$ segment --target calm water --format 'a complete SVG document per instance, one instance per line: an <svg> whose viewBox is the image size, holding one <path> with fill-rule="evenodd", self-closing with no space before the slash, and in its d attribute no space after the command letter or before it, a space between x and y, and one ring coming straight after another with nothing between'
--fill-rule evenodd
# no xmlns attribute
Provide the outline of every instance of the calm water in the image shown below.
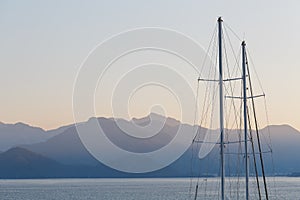
<svg viewBox="0 0 300 200"><path fill-rule="evenodd" d="M191 182L189 178L176 179L174 179L54 179L32 180L0 180L0 200L68 200L127 200L159 200L194 199L193 195L195 191L195 182L198 180L194 180L191 192L191 196L189 191ZM273 178L269 180L269 183L272 188L271 191L272 199L300 199L300 178L289 178L281 177L276 179L275 186L273 180ZM207 179L199 179L199 199L218 199L219 180L214 178ZM227 195L233 199L237 199L236 194L232 188L236 188L236 180L233 179L232 181L227 183L227 189L231 188L232 193ZM251 188L252 199L257 199L257 195L253 192L255 188ZM238 199L242 199L242 195Z"/></svg>

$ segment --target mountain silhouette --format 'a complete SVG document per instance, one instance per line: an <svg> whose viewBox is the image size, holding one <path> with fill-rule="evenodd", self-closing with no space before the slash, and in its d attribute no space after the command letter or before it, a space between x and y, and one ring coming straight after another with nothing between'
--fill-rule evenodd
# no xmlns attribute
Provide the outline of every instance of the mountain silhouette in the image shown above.
<svg viewBox="0 0 300 200"><path fill-rule="evenodd" d="M19 122L15 124L10 124L0 123L0 151L5 151L9 149L10 148L26 144L32 144L40 142L45 141L48 139L65 131L69 126L63 126L57 129L55 129L48 131L43 130L42 128L32 126Z"/></svg>
<svg viewBox="0 0 300 200"><path fill-rule="evenodd" d="M216 176L219 172L219 162L218 158L219 152L219 145L214 146L208 156L201 160L197 157L201 145L195 144L189 147L180 158L170 165L158 171L144 174L130 174L117 171L108 167L101 163L92 156L82 143L76 129L75 124L50 131L46 131L36 128L31 128L34 133L28 133L29 128L19 129L21 131L15 135L22 135L22 130L26 130L26 137L38 134L49 134L48 138L42 140L32 144L22 144L17 149L12 145L10 150L0 153L0 173L1 177L11 178L60 177L174 177L196 175L193 169L197 169L201 166L209 166L211 167L201 169L200 176ZM96 118L109 139L118 146L129 151L140 153L152 151L160 148L169 143L176 135L179 126L184 127L187 135L196 127L186 124L182 124L177 120L159 115L155 114L151 114L143 118L130 120L107 118ZM264 157L266 169L268 175L279 175L298 174L300 171L300 158L296 153L300 151L300 147L298 144L300 140L300 132L288 125L273 125L260 130L262 143L267 147L271 146L273 154L265 154ZM144 138L141 132L151 133L157 126L161 126L158 132L148 138ZM226 156L226 159L230 159L230 167L235 171L237 160L233 157ZM230 133L229 138L233 138L237 134L237 130L226 130ZM204 128L198 127L200 133L206 133L208 130ZM80 123L89 126L90 120ZM117 162L126 162L126 158L123 158ZM27 127L23 124L16 124L16 126ZM0 138L7 133L0 132ZM191 157L195 159L191 163ZM218 130L212 130L213 133ZM10 147L6 144L6 148ZM228 151L228 144L226 148Z"/></svg>
<svg viewBox="0 0 300 200"><path fill-rule="evenodd" d="M53 160L38 154L19 147L17 147L0 154L0 178L25 178L50 177L56 174L61 170L63 166L56 161Z"/></svg>

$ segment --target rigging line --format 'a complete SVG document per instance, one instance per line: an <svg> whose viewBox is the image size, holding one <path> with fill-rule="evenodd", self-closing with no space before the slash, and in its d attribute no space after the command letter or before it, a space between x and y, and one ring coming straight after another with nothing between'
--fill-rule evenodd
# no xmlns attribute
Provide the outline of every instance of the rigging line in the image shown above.
<svg viewBox="0 0 300 200"><path fill-rule="evenodd" d="M225 38L224 33L222 33L222 37L224 42L223 41L223 45L225 57L226 68L228 72L228 77L231 78L229 68L228 56L227 54L226 43L225 45L226 41ZM228 118L230 117L230 113L232 112L227 112L226 113L226 118L227 119ZM226 119L226 123L226 127L228 127L229 120L227 121ZM225 89L225 93L228 93L227 89L228 88L224 87ZM227 111L227 104L225 104L225 106L224 106L226 110ZM230 106L229 111L231 110L231 103ZM231 82L229 82L229 83L231 87Z"/></svg>
<svg viewBox="0 0 300 200"><path fill-rule="evenodd" d="M205 96L205 99L203 107L203 111L200 125L203 126L203 122L205 119L205 125L206 123L206 122L210 106L211 104L212 106L212 101L207 100L207 96L210 96L211 94L215 95L215 91L217 86L216 84L210 84L215 87L211 87L214 88L208 91L213 91L209 93L207 92ZM216 75L216 71L214 71L215 73ZM206 106L206 102L207 102L207 106ZM205 89L208 90L208 88ZM206 107L206 108L205 110L205 105Z"/></svg>
<svg viewBox="0 0 300 200"><path fill-rule="evenodd" d="M216 89L218 87L214 87L212 99L211 104L212 102L211 106L212 104L211 108L212 106L210 121L210 125L209 129L212 129L212 123L214 111L214 109L215 105L214 107L216 100L215 102L216 94L217 94ZM197 184L199 183L199 179L200 175L198 177ZM208 165L207 167L207 174L208 172ZM215 70L215 74L216 76L216 72ZM209 134L208 132L207 134Z"/></svg>
<svg viewBox="0 0 300 200"><path fill-rule="evenodd" d="M231 49L235 59L235 63L233 69L233 74L237 75L236 74L239 68L235 66L239 66L238 62L237 57L234 50L229 36L227 32L226 28L224 28L225 36L227 36L227 38L229 42ZM225 55L227 67L228 75L230 78L231 74L229 68L229 66L227 50L225 42L224 42ZM229 85L231 90L231 95L233 96L234 91L237 83L235 81L233 88L231 83L230 81ZM232 98L232 101L230 105L231 105L230 108L229 113L232 113L230 112L231 110L231 106L235 107L234 108L234 112L236 113L235 103L234 102ZM237 120L237 116L235 114L235 120ZM235 73L234 72L235 67L237 69ZM241 51L241 48L239 48L239 51ZM226 86L225 88L227 89ZM225 41L225 39L223 40ZM234 125L234 122L233 123Z"/></svg>
<svg viewBox="0 0 300 200"><path fill-rule="evenodd" d="M232 196L232 186L231 171L231 165L232 161L230 153L228 156L227 154L228 162L227 161L228 168L229 184L229 195ZM229 151L229 145L227 145L227 148L225 148L228 153ZM227 132L227 141L229 141L228 136L229 138L229 134Z"/></svg>
<svg viewBox="0 0 300 200"><path fill-rule="evenodd" d="M225 27L228 28L239 41L239 42L243 41L233 29L225 22L224 23Z"/></svg>
<svg viewBox="0 0 300 200"><path fill-rule="evenodd" d="M191 199L191 193L193 174L193 162L194 158L193 160L194 152L194 138L192 144L191 149L191 156L190 165L191 163L190 170L190 175L191 173L190 180L189 195ZM198 94L199 82L197 85L197 92L196 96L198 96ZM194 116L194 127L195 125L195 121L196 121ZM196 103L198 98L199 97L196 97ZM198 134L198 129L197 132Z"/></svg>
<svg viewBox="0 0 300 200"><path fill-rule="evenodd" d="M194 199L195 200L197 199L198 191L198 185L197 183L196 188Z"/></svg>
<svg viewBox="0 0 300 200"><path fill-rule="evenodd" d="M229 136L232 132L233 129L233 124L232 127L226 129L226 138L227 142L226 144L232 143L233 142L229 142ZM230 154L227 155L228 161L229 162L226 162L228 166L228 171L230 177L231 174L231 165L230 165L232 162ZM229 193L231 197L232 195L232 189L233 181L229 176ZM230 113L231 113L232 107L232 106L229 107L229 112L225 103L226 116L231 116L227 114ZM235 121L233 123L237 122L237 115L236 110L234 105L234 111ZM225 118L226 122L226 126L229 127L229 117ZM227 145L226 151L229 152L229 145ZM227 90L226 90L227 92L229 91ZM233 100L232 103L234 103ZM229 104L231 105L233 104Z"/></svg>
<svg viewBox="0 0 300 200"><path fill-rule="evenodd" d="M267 200L269 199L268 194L267 184L265 174L264 164L263 159L262 151L260 142L260 138L259 133L257 120L255 106L254 99L252 98L251 97L252 101L252 105L254 121L255 125L257 140L259 151L261 166L262 173L263 177L263 180L265 192L266 198ZM246 60L248 76L250 91L252 97L253 95L253 91L251 79L249 67L248 63L247 54L246 55Z"/></svg>
<svg viewBox="0 0 300 200"><path fill-rule="evenodd" d="M217 157L214 157L208 156L208 161L208 165L206 165L206 175L208 178L209 174L209 169L211 169L211 165L209 163L215 163L217 159ZM208 190L208 194L209 192L208 196L213 196L217 195L212 191L216 191L217 190ZM205 186L205 197L207 196L207 193L206 193L208 185L208 179L204 182ZM219 191L220 184L219 179L216 186L216 189ZM213 96L215 99L216 95L216 89L217 87L214 88L214 94ZM214 99L212 102L216 102ZM220 171L220 167L219 165L219 169ZM212 114L214 113L213 111Z"/></svg>
<svg viewBox="0 0 300 200"><path fill-rule="evenodd" d="M261 81L259 77L255 66L253 60L249 49L247 47L246 52L248 58L249 55L250 62L253 70L258 81L259 86L262 92L265 93L263 89Z"/></svg>
<svg viewBox="0 0 300 200"><path fill-rule="evenodd" d="M240 153L232 152L228 152L230 153L225 153L226 155L228 154L231 155L229 154L234 155L245 155L245 153L244 152ZM263 151L265 152L261 152L264 154L271 153L270 151ZM259 153L257 152L253 153L259 155ZM248 155L249 157L253 155Z"/></svg>
<svg viewBox="0 0 300 200"><path fill-rule="evenodd" d="M208 92L211 85L208 83L204 85L206 86L205 90L205 93L204 98L202 111L200 125L203 126L203 121L204 121L207 119L203 116L206 115L205 109L207 101L207 99L209 92ZM212 57L214 53L217 45L215 44L216 42L215 36L216 28L215 26L215 29L212 39L214 39L212 45L213 43L212 52ZM217 61L217 56L214 64L213 62L210 63L208 75L212 74L211 73L211 69L216 67L215 66ZM210 46L209 49L210 51ZM210 45L211 47L211 44Z"/></svg>
<svg viewBox="0 0 300 200"><path fill-rule="evenodd" d="M231 102L229 109L230 110L226 113L226 117L228 118L232 117L230 116L232 115L227 113L231 113L232 108L233 106L234 120L231 125L229 129L229 121L230 120L226 121L226 125L228 128L228 130L231 130L234 128L234 124L235 124L237 128L238 126L238 116L237 112L238 114L235 104L235 102L231 97L230 102L231 100L230 104ZM225 86L225 92L228 93L230 92L228 90ZM225 103L227 101L226 97L225 99ZM231 91L231 92L233 96L233 91ZM226 108L228 107L226 106L225 106ZM228 131L230 132L232 131Z"/></svg>
<svg viewBox="0 0 300 200"><path fill-rule="evenodd" d="M270 127L269 116L267 106L266 97L264 97L264 102L265 112L267 123L267 133L269 138L269 142L268 140L269 143L267 143L268 146L271 151L273 150L272 145L271 139L271 135L270 132L271 134Z"/></svg>
<svg viewBox="0 0 300 200"><path fill-rule="evenodd" d="M260 200L262 199L261 196L260 185L259 183L258 172L256 158L254 144L253 140L252 131L250 118L249 109L247 105L247 113L248 117L249 131L250 137L252 150L253 154L253 159L255 172L256 178L257 187L259 198Z"/></svg>
<svg viewBox="0 0 300 200"><path fill-rule="evenodd" d="M231 103L229 109L229 111L226 116L229 118L231 117L231 111L233 106L234 114L234 120L232 126L233 127L235 123L238 128L238 114L235 104L235 103L232 98L231 101ZM237 74L239 68L237 67L238 65L237 57L233 49L229 36L227 34L228 40L230 43L231 48L236 61L234 67L237 70L233 69L232 72L233 70L233 74ZM229 78L231 75L229 68L229 63L227 50L225 41L224 43L225 54L226 64ZM227 93L230 94L231 91L232 96L233 95L235 88L237 84L235 81L233 87L231 82L229 82L230 86L229 84L230 93L228 90L228 89L229 88L225 87ZM229 181L230 192L230 196L232 196L231 190L232 186L232 180ZM237 165L238 166L240 165L238 164L240 159L238 154ZM226 120L227 127L229 124L229 120ZM236 175L237 174L239 174L238 169L237 167ZM239 180L238 178L237 184L239 185ZM230 154L228 159L231 160ZM239 187L237 190L237 194L239 191ZM240 147L239 149L241 152L241 146L238 147ZM241 139L239 136L239 140L241 140ZM230 171L230 166L229 165L229 169ZM227 150L229 150L228 147ZM231 163L230 160L229 162ZM229 134L228 132L227 134ZM232 172L228 172L230 173ZM228 138L228 135L227 136Z"/></svg>
<svg viewBox="0 0 300 200"><path fill-rule="evenodd" d="M275 194L273 195L277 196L277 190L275 178L275 167L273 153L273 152L271 148L271 153L272 167L273 181L273 185ZM272 146L272 145L270 133L270 124L268 114L267 104L266 97L264 97L264 105L266 114L267 122L267 128L270 141L270 145L272 149Z"/></svg>
<svg viewBox="0 0 300 200"><path fill-rule="evenodd" d="M217 31L217 26L215 25L214 31L210 40L208 48L208 51L205 56L200 72L198 76L200 77L203 71L204 67L208 54L210 50L213 39L214 37L215 39L216 29ZM194 147L193 142L192 144L192 148L191 165L191 172L192 174L190 182L190 189L189 193L191 193L192 182L193 172L193 157L194 151L193 153ZM196 109L194 110L197 110L198 103L199 87L199 80L197 84L196 105ZM196 123L196 117L197 111L195 111L194 122L194 126ZM198 133L198 130L197 133L195 137L197 137ZM198 143L197 146L198 148Z"/></svg>
<svg viewBox="0 0 300 200"><path fill-rule="evenodd" d="M238 187L237 192L237 199L239 199L240 184L241 172L241 168L242 164L240 163L243 163L242 154L242 144L241 142L239 143L238 152L239 153L241 154L238 157L238 168L237 170L238 174L237 189ZM239 129L242 130L242 119L241 112L242 114L243 103L241 99L240 101L240 105L239 109L240 117L239 125ZM242 131L240 131L238 137L240 142L242 136ZM241 85L240 92L241 93L240 96L242 93L242 87Z"/></svg>
<svg viewBox="0 0 300 200"><path fill-rule="evenodd" d="M198 127L197 128L197 133L194 139L193 138L192 148L191 146L192 150L191 148L192 153L191 158L191 164L190 168L191 172L190 184L189 193L190 199L191 197L191 193L192 185L194 174L194 170L193 168L194 164L193 160L194 162L194 155L195 151L194 146L194 141L197 136L199 133L199 127L198 125L196 126L196 117L198 112L197 111L198 102L199 96L199 83L198 81L197 86L196 101L195 105L194 122L194 127ZM196 151L198 148L198 144L196 144Z"/></svg>
<svg viewBox="0 0 300 200"><path fill-rule="evenodd" d="M209 109L211 106L211 105L213 106L214 99L216 94L215 95L216 85L214 88L209 91L213 91L209 94L211 95L212 93L212 101L207 102L209 100L206 100L209 95L205 95L205 100L204 104L206 104L206 101L208 105L207 104L206 109L205 111L203 107L203 111L204 110L201 117L202 117L200 124L201 127L204 127L203 124L204 119L206 122L208 114L209 110ZM200 135L200 132L199 133Z"/></svg>
<svg viewBox="0 0 300 200"><path fill-rule="evenodd" d="M214 111L214 107L216 106L214 106L216 102L215 99L217 94L216 89L217 91L217 84L215 84L215 87L213 89L212 104L211 116L209 117L211 117L210 124L210 128L212 128L212 123ZM214 70L214 77L215 79L217 75L217 71L215 70Z"/></svg>
<svg viewBox="0 0 300 200"><path fill-rule="evenodd" d="M239 155L237 155L238 160L237 158L236 162L237 162L236 166L238 166L236 169L236 173L234 174L239 174L239 169L240 163L239 165L240 161L239 159L241 154ZM238 152L241 152L241 140L240 134L241 133L237 132L238 139L239 139L237 143L240 144L238 147ZM236 111L235 114L235 115L237 119L237 115L238 115ZM235 123L238 124L237 120L238 121L236 118ZM229 154L229 158L230 160L230 156ZM232 185L231 183L230 186ZM238 193L238 188L237 191ZM231 190L230 193L231 195ZM233 129L232 127L231 129ZM228 150L229 152L229 149Z"/></svg>
<svg viewBox="0 0 300 200"><path fill-rule="evenodd" d="M204 195L204 199L206 199L207 189L208 188L206 187L205 188ZM202 181L205 181L205 183L207 187L207 179L207 178Z"/></svg>
<svg viewBox="0 0 300 200"><path fill-rule="evenodd" d="M214 89L212 93L213 93L213 98L210 104L212 103L212 109L214 106L215 100L214 100L216 96L216 87L214 87ZM199 184L200 174L200 170L198 176L197 180L197 184ZM207 170L205 170L208 176L208 167L207 165ZM213 109L211 113L213 116L214 111L213 113ZM208 163L210 159L208 157ZM205 187L207 187L207 184L205 183L206 184ZM211 119L213 118L212 116Z"/></svg>
<svg viewBox="0 0 300 200"><path fill-rule="evenodd" d="M199 80L197 83L196 96L195 107L194 111L195 109L194 115L193 126L194 132L195 130L194 128L197 127L198 130L198 126L196 126L196 120L197 121L196 117L197 119L198 109L198 105L199 91ZM194 140L196 136L195 136L193 140ZM198 131L197 132L198 134Z"/></svg>
<svg viewBox="0 0 300 200"><path fill-rule="evenodd" d="M228 32L226 28L226 27L225 25L224 31L227 38L229 42L231 49L232 52L234 56L235 62L234 68L235 66L239 66L239 60L241 60L237 58L237 54L236 56L235 51L234 49L230 38ZM238 53L240 59L240 57L241 53L241 49L240 47L238 52L240 53ZM238 68L238 69L240 70L240 74L241 72L240 68Z"/></svg>
<svg viewBox="0 0 300 200"><path fill-rule="evenodd" d="M225 33L229 42L231 49L235 59L235 62L232 73L233 74L236 76L238 70L240 70L239 67L236 66L240 66L239 65L237 58L237 57L233 48L232 45L230 38L226 33L227 33L226 29L225 28ZM225 42L224 45L226 57L226 59L227 65L228 75L231 76L230 74L231 74L229 69L227 51L225 46ZM237 83L235 81L234 86L233 88L231 84L230 85L232 92L234 91ZM239 56L241 51L241 50L239 47ZM234 70L236 69L236 71ZM235 74L234 72L235 71Z"/></svg>
<svg viewBox="0 0 300 200"><path fill-rule="evenodd" d="M212 84L216 86L214 87L213 88L213 89L211 93L212 93L212 101L208 104L211 105L212 105L212 110L211 114L215 113L213 111L214 104L215 102L214 98L215 100L216 94L216 90L217 86L216 84ZM197 184L199 184L200 176L200 170L198 176L197 180ZM206 112L205 114L207 117L208 113L207 114L208 110L208 108ZM207 170L206 170L207 172L207 176L208 174L208 167L207 165ZM214 70L215 74L214 76L216 76L216 70ZM205 183L205 187L207 187L207 183ZM212 119L214 117L211 117L211 121ZM210 106L207 107L209 108ZM209 158L208 161L210 160Z"/></svg>
<svg viewBox="0 0 300 200"><path fill-rule="evenodd" d="M237 131L239 129L238 118L240 116L237 111L235 107L234 109L235 119L230 128L232 131L234 129L234 125L236 122L236 127L237 134L239 137L240 132ZM240 138L239 138L237 142L240 143L238 142L242 142ZM234 103L236 102L231 102Z"/></svg>
<svg viewBox="0 0 300 200"><path fill-rule="evenodd" d="M217 94L216 90L216 86L214 89L214 94L212 98L212 108L210 118L210 129L212 129L212 124L214 112L215 104L216 103L215 99L217 95L215 94Z"/></svg>
<svg viewBox="0 0 300 200"><path fill-rule="evenodd" d="M210 90L209 89L211 85L211 83L207 83L206 85L204 98L202 111L200 125L203 125L203 121L207 119L203 117L205 116L203 115L206 115L206 113L205 109L208 95ZM209 68L208 75L209 77L211 73L211 69L214 68L215 68L217 61L217 55L216 53L215 63L211 63L211 66ZM214 50L216 47L216 45L213 46L215 47ZM208 109L210 107L207 107L207 111ZM216 43L216 40L213 41Z"/></svg>
<svg viewBox="0 0 300 200"><path fill-rule="evenodd" d="M207 164L209 165L206 165L205 173L206 177L208 177L209 177L209 171L208 171L210 167L210 163L214 163L216 158L215 157L211 158L211 156L208 156L207 159L208 159ZM208 190L208 193L207 191L208 183L209 179L207 178L206 178L206 181L204 181L204 189L205 193L204 194L205 198L204 198L205 200L207 195L209 196L213 196L213 190ZM203 185L203 181L202 184L200 185Z"/></svg>
<svg viewBox="0 0 300 200"><path fill-rule="evenodd" d="M237 74L239 70L240 72L240 68L238 67L239 65L233 48L229 37L228 38L229 42L231 47L231 49L235 58L235 62L234 67L232 73L230 73L229 67L227 65L227 68L229 76L232 76L229 74L232 74L235 76L233 77L237 77ZM229 84L231 91L231 95L234 96L233 94L235 90L237 83L238 82L234 82L233 87L230 81L229 83L231 84ZM241 47L239 50L239 56L241 53ZM225 51L226 55L227 56L227 52L225 47ZM235 105L233 102L232 100L232 104ZM226 58L227 60L228 58L226 56ZM224 44L225 46L225 43ZM239 58L240 60L240 57ZM228 64L228 61L227 62Z"/></svg>
<svg viewBox="0 0 300 200"><path fill-rule="evenodd" d="M194 162L194 158L195 150L196 152L198 148L199 150L199 145L197 142L196 147L196 148L194 147L195 143L193 139L192 148L191 164L191 175L192 173L190 181L189 195L191 199L192 196L191 195L192 184L194 175L194 171L193 167L195 163L196 164L197 163L196 160L194 164L193 160ZM197 175L197 171L196 170L195 176L197 176L198 176L197 185L198 185L200 173L201 171L201 165L199 165L198 172L199 174ZM200 134L200 128L202 128L197 125L198 127L197 133L196 135Z"/></svg>
<svg viewBox="0 0 300 200"><path fill-rule="evenodd" d="M217 94L217 90L216 92L217 88L217 86L215 83L215 87L213 87L212 95L211 99L212 98L210 102L209 107L211 107L210 117L209 126L210 131L213 127L212 126L212 122L214 113L214 109L216 101L215 101ZM213 76L216 76L216 72L215 70L215 75ZM208 113L207 114L208 116Z"/></svg>
<svg viewBox="0 0 300 200"><path fill-rule="evenodd" d="M199 181L198 181L200 176L201 166L202 165L199 165L198 172L198 174L196 171L195 176L196 177L198 177L197 180L196 184L198 185ZM198 150L199 148L199 144L196 144L196 149L194 150ZM194 164L192 161L192 165L196 164L196 160ZM192 147L193 149L194 147L194 142ZM196 152L198 151L193 151L193 154ZM191 187L192 189L192 184Z"/></svg>
<svg viewBox="0 0 300 200"><path fill-rule="evenodd" d="M214 28L214 30L211 38L209 44L206 55L205 56L204 61L203 61L201 69L199 73L199 77L200 77L202 73L207 59L211 45L212 45L213 40L215 40L215 36L217 31L217 23Z"/></svg>
<svg viewBox="0 0 300 200"><path fill-rule="evenodd" d="M218 192L214 194L212 190L211 193L212 195L210 196L215 197L213 196L218 197L213 199L220 199L220 189L221 183L220 179L217 179L216 183L217 181L217 184L215 186L215 190L213 190ZM221 171L221 167L222 166L218 165L218 170L220 174Z"/></svg>
<svg viewBox="0 0 300 200"><path fill-rule="evenodd" d="M198 183L199 187L199 188L203 188L204 187L204 191L206 191L206 186L204 182L202 181L199 186L199 184ZM204 179L203 178L203 180L204 180ZM203 185L204 185L205 186L203 186Z"/></svg>
<svg viewBox="0 0 300 200"><path fill-rule="evenodd" d="M204 109L205 111L204 114L205 115L201 117L203 117L202 119L206 121L201 121L201 125L205 125L203 123L207 124L207 120L208 114L212 105L213 105L214 96L216 95L215 92L216 89L214 88L218 87L214 84L211 84L209 90L210 91L208 95L207 94L208 98L207 101L205 102L208 102L204 106L203 111ZM206 106L206 111L205 109L205 106ZM214 72L215 74L215 71ZM210 99L211 98L213 99Z"/></svg>
<svg viewBox="0 0 300 200"><path fill-rule="evenodd" d="M191 174L190 178L189 191L189 198L191 198L191 190L192 186L193 172L193 166L192 168L193 164L193 143L192 145L191 149L192 147L191 152L192 150L191 155L192 153L191 158L191 162L190 160L191 166Z"/></svg>
<svg viewBox="0 0 300 200"><path fill-rule="evenodd" d="M197 183L195 184L199 185L199 181L200 177L201 173L200 175L201 170L201 166L200 164L198 178L197 179ZM203 182L200 183L200 188L202 188L203 187ZM204 186L205 188L206 186L207 185ZM204 167L203 170L204 172Z"/></svg>
<svg viewBox="0 0 300 200"><path fill-rule="evenodd" d="M197 180L197 184L199 184L199 180L201 169L200 169L202 165L200 164L198 169L195 175L198 176ZM207 98L208 94L207 89L208 89L210 85L207 85L206 88L205 102L204 105L207 101ZM205 114L204 110L202 113L202 117L201 121L200 126L202 126L203 119L206 118L203 116L208 114ZM200 149L199 148L199 144L196 144L196 150ZM200 131L196 134L199 136L200 132ZM193 147L191 148L194 148L194 144ZM191 182L190 186L192 184ZM199 90L198 93L199 95ZM193 153L194 155L194 150ZM197 174L199 175L196 175Z"/></svg>
<svg viewBox="0 0 300 200"><path fill-rule="evenodd" d="M198 106L198 102L199 86L199 82L197 82L196 98L195 107L194 119L193 130L195 126L196 127L197 127L197 132L198 134L198 126L197 126L196 125L196 118L198 111L197 113L198 108L197 110ZM192 150L191 148L192 153L191 158L191 162L190 171L191 169L190 173L191 171L190 185L189 194L191 195L192 180L193 174L193 153L194 155L193 148L193 141L192 144L192 148L191 146Z"/></svg>

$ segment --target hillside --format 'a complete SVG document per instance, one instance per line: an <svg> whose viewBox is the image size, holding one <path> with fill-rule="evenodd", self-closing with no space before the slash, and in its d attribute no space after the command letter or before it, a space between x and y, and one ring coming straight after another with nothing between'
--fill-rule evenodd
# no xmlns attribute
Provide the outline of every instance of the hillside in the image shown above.
<svg viewBox="0 0 300 200"><path fill-rule="evenodd" d="M61 133L57 133L44 141L33 144L20 145L22 148L13 148L5 152L0 154L0 176L8 178L25 177L159 177L186 176L195 175L195 169L200 169L200 175L205 176L216 176L219 172L219 161L218 159L219 149L218 145L214 146L208 156L201 160L197 157L201 145L190 146L188 150L177 160L169 166L155 172L143 174L130 174L119 172L104 165L94 158L84 146L81 141L77 133L75 126L71 125L63 128ZM132 122L147 128L143 130L151 132L163 121L164 125L159 132L149 139L135 138L127 134L124 130L119 128L115 120L104 118L97 119L111 141L120 147L130 151L141 153L148 152L161 148L164 144L168 144L176 134L179 126L181 125L179 121L169 118L157 116L149 127L150 118L148 116L141 119L135 119L128 121L122 119L118 119L120 123L133 133L139 134L139 128L133 127ZM287 125L274 125L260 130L263 146L267 148L271 139L272 154L264 154L266 170L268 175L282 175L297 174L300 170L300 158L296 153L300 151L300 147L298 144L300 140L300 133L295 129ZM231 172L232 176L237 169L238 160L233 156L226 155L226 163L230 163ZM187 124L183 125L187 133L194 128ZM237 133L231 130L230 138ZM200 132L206 132L206 129L200 129ZM88 125L89 121L82 124ZM126 157L121 159L126 162ZM270 137L268 137L268 131L270 131ZM190 161L193 156L193 162ZM22 134L21 130L18 134ZM98 144L101 145L101 140ZM39 134L46 134L42 132ZM2 132L0 132L1 138Z"/></svg>

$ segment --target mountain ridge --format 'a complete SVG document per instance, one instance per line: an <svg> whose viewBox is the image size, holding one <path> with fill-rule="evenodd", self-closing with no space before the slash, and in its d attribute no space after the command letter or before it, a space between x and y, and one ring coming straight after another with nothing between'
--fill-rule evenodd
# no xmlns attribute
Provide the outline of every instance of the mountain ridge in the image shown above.
<svg viewBox="0 0 300 200"><path fill-rule="evenodd" d="M36 143L16 145L28 151L59 163L57 172L40 175L42 177L75 177L153 177L166 175L170 177L190 176L187 169L191 167L190 164L191 155L195 153L194 157L197 158L192 168L197 166L200 162L208 164L209 159L205 158L201 160L198 159L197 153L199 149L197 145L191 146L172 164L156 172L137 175L119 172L104 165L94 158L82 143L76 129L76 126L74 124L67 126L58 128L59 132L55 132L47 139ZM109 139L118 146L127 150L139 153L148 152L158 149L172 140L175 136L179 126L182 125L188 132L194 129L192 125L181 124L178 120L167 117L161 118L159 115L157 119L164 120L164 122L168 120L173 123L165 123L160 131L149 139L145 140L138 137L134 139L134 135L129 135L117 126L117 120L113 118L104 118L102 117L96 118L108 134ZM271 130L271 138L274 155L274 162L277 167L275 174L291 174L300 171L300 159L297 154L300 150L298 143L300 140L300 133L290 125L271 125L260 130L266 134ZM127 129L138 125L142 126L138 128L152 128L149 125L149 116L145 118L126 120L121 119ZM205 175L214 176L218 174L217 168L211 168ZM209 155L217 158L218 150L218 146L214 146ZM266 158L266 165L269 172L271 171L272 160ZM208 129L199 127L200 132L206 133ZM84 172L78 173L79 168L82 171L88 170L90 173ZM81 125L87 123L94 118L84 122L80 122ZM39 177L39 174L32 174L32 177ZM218 166L218 162L214 161L213 165ZM154 120L152 124L160 123ZM135 130L134 133L138 134L139 132ZM29 177L26 174L22 177ZM0 138L2 133L0 130ZM23 151L24 154L29 154L27 153Z"/></svg>

